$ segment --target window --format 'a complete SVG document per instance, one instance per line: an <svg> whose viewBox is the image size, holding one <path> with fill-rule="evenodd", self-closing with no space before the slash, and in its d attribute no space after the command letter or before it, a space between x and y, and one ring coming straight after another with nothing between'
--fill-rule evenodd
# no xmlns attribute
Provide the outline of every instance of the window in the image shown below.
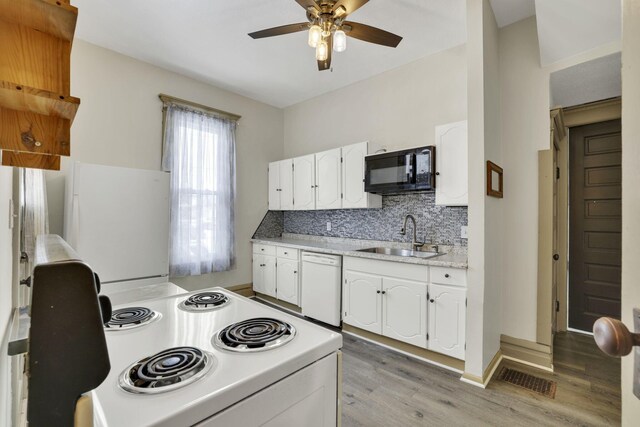
<svg viewBox="0 0 640 427"><path fill-rule="evenodd" d="M165 102L166 109L164 137L163 170L171 172L171 221L170 244L170 275L175 276L197 275L232 269L235 263L234 211L235 189L235 135L236 121L188 106Z"/></svg>

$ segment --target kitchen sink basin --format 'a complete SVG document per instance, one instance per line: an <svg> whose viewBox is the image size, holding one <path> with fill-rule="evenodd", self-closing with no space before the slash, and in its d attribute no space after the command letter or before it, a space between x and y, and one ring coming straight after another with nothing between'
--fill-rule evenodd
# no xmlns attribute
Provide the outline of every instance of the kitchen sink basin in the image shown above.
<svg viewBox="0 0 640 427"><path fill-rule="evenodd" d="M438 252L416 251L407 249L403 249L380 247L375 247L373 248L368 248L357 250L360 252L365 252L378 254L391 255L405 257L430 258L442 255L444 254Z"/></svg>

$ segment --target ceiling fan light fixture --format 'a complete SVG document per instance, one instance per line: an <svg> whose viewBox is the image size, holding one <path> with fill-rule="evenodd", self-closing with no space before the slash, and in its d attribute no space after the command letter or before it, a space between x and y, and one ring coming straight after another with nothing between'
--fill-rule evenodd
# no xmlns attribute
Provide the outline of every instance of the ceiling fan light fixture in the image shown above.
<svg viewBox="0 0 640 427"><path fill-rule="evenodd" d="M329 47L327 41L323 39L323 40L318 43L316 49L316 60L319 61L326 61L328 58L329 51Z"/></svg>
<svg viewBox="0 0 640 427"><path fill-rule="evenodd" d="M347 39L346 34L344 31L340 30L336 30L334 34L333 43L333 50L336 52L342 52L346 50L347 44Z"/></svg>
<svg viewBox="0 0 640 427"><path fill-rule="evenodd" d="M322 29L319 25L315 24L310 27L308 37L308 43L310 47L317 48L318 45L322 38Z"/></svg>

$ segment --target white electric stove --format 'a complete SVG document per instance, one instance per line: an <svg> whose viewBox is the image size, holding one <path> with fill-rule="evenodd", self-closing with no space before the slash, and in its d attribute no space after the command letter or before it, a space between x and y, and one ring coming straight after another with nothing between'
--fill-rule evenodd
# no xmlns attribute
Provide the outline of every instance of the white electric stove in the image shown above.
<svg viewBox="0 0 640 427"><path fill-rule="evenodd" d="M109 376L92 394L95 426L105 427L150 426L282 426L336 426L339 415L339 400L342 336L337 333L220 288L212 288L196 292L127 304L114 307L114 315L106 330L111 367Z"/></svg>

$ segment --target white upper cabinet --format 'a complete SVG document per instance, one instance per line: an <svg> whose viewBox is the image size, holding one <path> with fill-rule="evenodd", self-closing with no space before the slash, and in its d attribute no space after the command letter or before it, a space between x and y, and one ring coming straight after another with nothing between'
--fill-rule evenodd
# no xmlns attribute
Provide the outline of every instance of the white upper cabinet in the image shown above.
<svg viewBox="0 0 640 427"><path fill-rule="evenodd" d="M311 154L293 159L294 169L293 179L294 185L294 199L295 201L294 210L315 210L315 155Z"/></svg>
<svg viewBox="0 0 640 427"><path fill-rule="evenodd" d="M339 209L342 207L341 190L341 148L338 148L315 154L316 184L316 209Z"/></svg>
<svg viewBox="0 0 640 427"><path fill-rule="evenodd" d="M293 159L288 159L279 162L279 173L280 195L280 210L294 210L293 171Z"/></svg>
<svg viewBox="0 0 640 427"><path fill-rule="evenodd" d="M381 207L382 196L364 192L365 161L365 157L368 153L368 142L360 143L342 147L342 208L377 208Z"/></svg>
<svg viewBox="0 0 640 427"><path fill-rule="evenodd" d="M280 195L280 169L279 162L273 162L269 163L268 172L268 202L270 210L281 210Z"/></svg>
<svg viewBox="0 0 640 427"><path fill-rule="evenodd" d="M269 163L269 172L268 176L269 182L269 210L293 210L293 203L294 199L293 188L293 159Z"/></svg>
<svg viewBox="0 0 640 427"><path fill-rule="evenodd" d="M468 142L467 121L452 123L435 127L436 147L436 205L457 206L468 206Z"/></svg>

